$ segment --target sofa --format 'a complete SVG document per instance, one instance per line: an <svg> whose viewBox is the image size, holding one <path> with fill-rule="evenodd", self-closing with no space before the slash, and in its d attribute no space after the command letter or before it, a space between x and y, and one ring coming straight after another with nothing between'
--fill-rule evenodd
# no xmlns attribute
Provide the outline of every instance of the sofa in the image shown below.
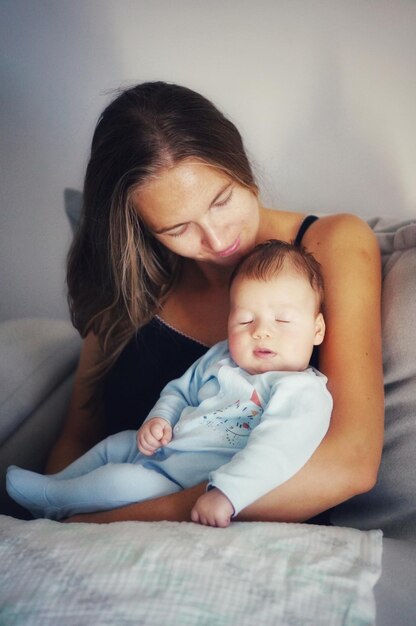
<svg viewBox="0 0 416 626"><path fill-rule="evenodd" d="M0 624L172 624L320 624L376 624L380 626L416 625L416 355L416 220L373 218L368 221L376 233L382 254L383 276L382 312L385 391L385 435L382 462L375 488L333 509L329 528L310 524L234 523L227 529L210 529L191 524L128 522L106 525L62 524L48 520L31 520L27 513L7 497L4 478L7 465L14 464L41 471L48 452L61 427L68 404L80 347L79 337L68 321L40 319L8 320L0 324L0 556L3 566L0 575Z"/></svg>

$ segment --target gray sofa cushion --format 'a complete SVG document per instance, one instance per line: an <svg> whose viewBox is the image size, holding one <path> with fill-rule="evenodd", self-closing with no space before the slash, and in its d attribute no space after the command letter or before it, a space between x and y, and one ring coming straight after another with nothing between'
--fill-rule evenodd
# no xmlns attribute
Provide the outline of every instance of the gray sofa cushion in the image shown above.
<svg viewBox="0 0 416 626"><path fill-rule="evenodd" d="M4 442L63 381L74 370L78 359L81 341L78 334L69 322L64 320L32 319L7 320L0 324L0 343L2 352L0 362L0 444Z"/></svg>
<svg viewBox="0 0 416 626"><path fill-rule="evenodd" d="M73 233L75 234L78 228L80 222L82 207L83 199L83 195L81 191L75 189L69 188L64 189L64 199L65 211L67 216Z"/></svg>
<svg viewBox="0 0 416 626"><path fill-rule="evenodd" d="M382 254L383 268L382 315L383 335L383 360L385 384L385 433L382 460L376 486L369 492L356 497L335 508L331 517L332 523L362 529L381 528L387 537L416 540L416 221L410 222L387 219L374 219L369 222L377 235Z"/></svg>

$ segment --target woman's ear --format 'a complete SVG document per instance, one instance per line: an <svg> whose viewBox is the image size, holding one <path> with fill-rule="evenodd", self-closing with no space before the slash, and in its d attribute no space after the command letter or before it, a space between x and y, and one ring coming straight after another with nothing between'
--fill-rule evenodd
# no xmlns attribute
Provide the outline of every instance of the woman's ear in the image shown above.
<svg viewBox="0 0 416 626"><path fill-rule="evenodd" d="M322 342L324 338L325 334L325 322L322 313L319 313L315 321L315 332L314 345L320 345Z"/></svg>

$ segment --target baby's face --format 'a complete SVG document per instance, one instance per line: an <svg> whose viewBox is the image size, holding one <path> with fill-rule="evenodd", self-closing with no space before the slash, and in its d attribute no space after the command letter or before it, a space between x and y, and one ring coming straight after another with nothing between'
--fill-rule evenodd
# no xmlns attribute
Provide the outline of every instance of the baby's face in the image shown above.
<svg viewBox="0 0 416 626"><path fill-rule="evenodd" d="M289 270L284 270L272 280L264 281L237 277L232 284L230 294L230 313L228 325L228 334L230 353L235 363L252 374L270 371L299 371L307 369L314 345L319 345L324 338L325 326L322 314L317 314L317 297L308 281L300 275Z"/></svg>

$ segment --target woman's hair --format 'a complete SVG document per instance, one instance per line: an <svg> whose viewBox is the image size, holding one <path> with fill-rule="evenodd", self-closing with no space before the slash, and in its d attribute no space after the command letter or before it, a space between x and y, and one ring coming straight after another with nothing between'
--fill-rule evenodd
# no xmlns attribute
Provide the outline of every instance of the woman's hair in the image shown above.
<svg viewBox="0 0 416 626"><path fill-rule="evenodd" d="M162 82L151 82L138 85L123 92L105 109L98 122L93 137L90 157L85 177L81 223L69 253L67 277L69 306L73 323L84 338L91 330L98 336L104 357L95 373L95 381L108 369L138 328L149 321L171 289L180 272L181 259L169 251L152 236L137 213L133 201L134 192L162 170L191 157L222 170L242 185L257 192L257 188L239 131L210 101L188 88Z"/></svg>
<svg viewBox="0 0 416 626"><path fill-rule="evenodd" d="M237 264L230 278L230 286L237 277L265 281L271 280L283 270L289 269L302 276L309 282L317 297L317 312L321 311L324 297L324 283L320 265L313 255L303 247L275 239L272 239L259 244Z"/></svg>

